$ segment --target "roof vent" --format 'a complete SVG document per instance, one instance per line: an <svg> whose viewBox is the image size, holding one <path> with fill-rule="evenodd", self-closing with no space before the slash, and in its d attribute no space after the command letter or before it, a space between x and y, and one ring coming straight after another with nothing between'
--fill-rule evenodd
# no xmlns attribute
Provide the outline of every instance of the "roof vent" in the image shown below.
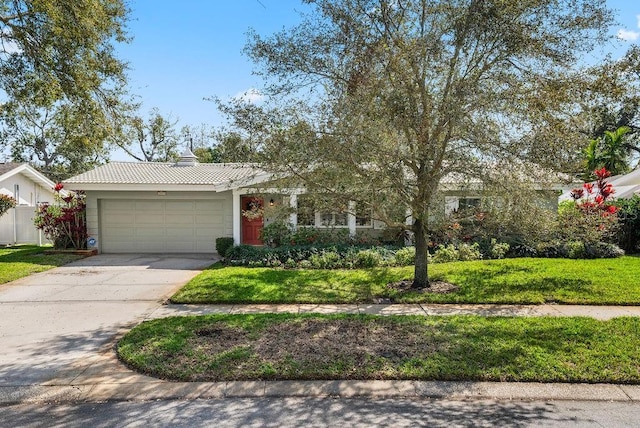
<svg viewBox="0 0 640 428"><path fill-rule="evenodd" d="M183 153L176 164L178 166L194 166L199 164L198 160L196 155L194 155L187 147Z"/></svg>

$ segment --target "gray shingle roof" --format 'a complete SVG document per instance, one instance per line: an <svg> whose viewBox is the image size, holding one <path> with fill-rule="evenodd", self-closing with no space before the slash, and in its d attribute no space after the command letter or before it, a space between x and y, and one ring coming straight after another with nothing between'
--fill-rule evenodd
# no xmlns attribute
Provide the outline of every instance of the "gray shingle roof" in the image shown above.
<svg viewBox="0 0 640 428"><path fill-rule="evenodd" d="M69 184L153 184L218 185L231 182L250 179L264 173L254 165L234 163L226 164L199 164L191 166L181 166L174 163L142 162L112 162L65 180Z"/></svg>
<svg viewBox="0 0 640 428"><path fill-rule="evenodd" d="M2 175L22 165L21 163L10 162L6 162L4 163L0 163L0 175Z"/></svg>

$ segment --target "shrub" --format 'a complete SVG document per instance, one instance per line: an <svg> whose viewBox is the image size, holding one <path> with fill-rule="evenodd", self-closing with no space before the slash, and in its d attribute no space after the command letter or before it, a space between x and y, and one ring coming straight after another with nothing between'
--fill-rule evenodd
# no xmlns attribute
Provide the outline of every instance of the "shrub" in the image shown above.
<svg viewBox="0 0 640 428"><path fill-rule="evenodd" d="M586 251L584 243L580 241L571 241L566 244L567 252L567 257L574 259L581 259L586 257Z"/></svg>
<svg viewBox="0 0 640 428"><path fill-rule="evenodd" d="M453 244L445 245L439 245L435 252L433 256L433 261L436 263L440 263L456 261L458 260L458 251Z"/></svg>
<svg viewBox="0 0 640 428"><path fill-rule="evenodd" d="M617 207L608 201L615 192L611 184L606 179L611 175L604 167L593 172L597 179L595 183L584 183L582 187L571 190L571 197L575 201L573 206L565 202L559 207L560 231L568 240L579 240L587 244L593 244L607 240L614 236L618 221Z"/></svg>
<svg viewBox="0 0 640 428"><path fill-rule="evenodd" d="M628 253L636 252L640 250L640 195L635 195L629 199L619 199L614 202L618 209L619 227L616 234L616 241L618 245Z"/></svg>
<svg viewBox="0 0 640 428"><path fill-rule="evenodd" d="M228 250L233 247L234 243L234 239L230 237L220 237L216 239L216 249L219 255L223 257L226 257Z"/></svg>
<svg viewBox="0 0 640 428"><path fill-rule="evenodd" d="M503 259L510 250L510 245L505 242L498 242L495 238L491 238L489 249L489 254L490 258L495 259Z"/></svg>
<svg viewBox="0 0 640 428"><path fill-rule="evenodd" d="M63 187L60 183L54 189L54 194L55 200L54 204L43 203L38 206L34 219L35 228L41 229L47 238L54 243L54 247L58 249L86 249L88 235L86 229L86 206L84 194L81 192L76 192L65 196L59 195Z"/></svg>
<svg viewBox="0 0 640 428"><path fill-rule="evenodd" d="M297 264L295 260L291 258L289 258L285 261L284 266L286 268L291 269L295 269L297 266Z"/></svg>
<svg viewBox="0 0 640 428"><path fill-rule="evenodd" d="M510 245L509 253L507 253L507 257L537 257L538 255L536 249L530 245L526 243L518 242L514 242L516 243Z"/></svg>
<svg viewBox="0 0 640 428"><path fill-rule="evenodd" d="M251 262L256 262L260 260L262 255L262 248L246 245L241 245L237 246L234 246L226 250L225 258L232 264L247 265Z"/></svg>
<svg viewBox="0 0 640 428"><path fill-rule="evenodd" d="M294 233L293 230L292 225L283 221L275 221L263 227L260 234L262 241L267 245L276 247L290 242Z"/></svg>
<svg viewBox="0 0 640 428"><path fill-rule="evenodd" d="M623 256L625 254L623 250L616 245L611 243L601 242L596 243L588 244L585 245L585 258L614 258Z"/></svg>
<svg viewBox="0 0 640 428"><path fill-rule="evenodd" d="M475 243L471 244L464 243L459 245L457 250L458 254L458 260L463 261L467 261L478 260L482 259L482 255L479 248L479 244Z"/></svg>
<svg viewBox="0 0 640 428"><path fill-rule="evenodd" d="M566 245L559 241L546 241L537 243L535 247L537 257L556 258L567 257L567 250Z"/></svg>
<svg viewBox="0 0 640 428"><path fill-rule="evenodd" d="M5 214L8 210L15 207L17 203L17 201L12 197L4 194L0 194L0 217Z"/></svg>
<svg viewBox="0 0 640 428"><path fill-rule="evenodd" d="M374 250L371 249L367 250L362 250L357 253L356 258L356 265L359 267L369 268L376 267L382 264L383 260L382 255Z"/></svg>
<svg viewBox="0 0 640 428"><path fill-rule="evenodd" d="M351 242L348 229L340 228L325 228L303 227L299 227L291 236L289 241L291 245L310 245L314 244L325 245L343 245Z"/></svg>
<svg viewBox="0 0 640 428"><path fill-rule="evenodd" d="M407 266L415 264L415 253L416 255L415 247L411 246L409 247L405 247L401 248L396 251L394 256L395 260L395 264L401 266Z"/></svg>
<svg viewBox="0 0 640 428"><path fill-rule="evenodd" d="M310 256L309 261L312 267L318 269L329 269L341 267L341 257L337 252L333 251L324 251Z"/></svg>

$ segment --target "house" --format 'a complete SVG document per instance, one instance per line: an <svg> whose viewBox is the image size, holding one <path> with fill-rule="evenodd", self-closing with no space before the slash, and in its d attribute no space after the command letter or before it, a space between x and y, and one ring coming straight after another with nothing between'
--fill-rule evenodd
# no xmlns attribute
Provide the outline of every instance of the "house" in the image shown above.
<svg viewBox="0 0 640 428"><path fill-rule="evenodd" d="M20 243L42 244L44 239L40 231L35 228L33 221L35 210L38 204L42 202L54 202L54 189L55 183L26 163L18 163L8 162L0 164L0 193L11 196L18 202L16 208L11 209L0 218L0 244L4 245Z"/></svg>
<svg viewBox="0 0 640 428"><path fill-rule="evenodd" d="M629 199L636 195L640 196L640 168L623 175L618 175L607 178L606 182L612 185L615 191L615 193L611 196L615 199ZM560 195L559 201L574 200L571 196L571 190L567 190ZM581 187L580 185L573 187Z"/></svg>
<svg viewBox="0 0 640 428"><path fill-rule="evenodd" d="M289 222L297 227L308 226L342 228L347 229L351 235L380 232L384 227L383 223L373 220L370 214L353 203L346 212L327 212L310 208L303 189L268 189L273 176L263 171L256 164L199 164L195 155L187 150L177 163L112 162L63 181L68 190L81 190L86 192L88 247L107 253L145 252L156 253L216 253L215 242L217 237L233 237L235 244L261 245L260 232L263 226L269 224L276 209L283 206L289 208ZM452 207L471 201L448 195L447 203ZM553 200L557 200L557 193L553 193ZM451 191L451 185L445 189Z"/></svg>

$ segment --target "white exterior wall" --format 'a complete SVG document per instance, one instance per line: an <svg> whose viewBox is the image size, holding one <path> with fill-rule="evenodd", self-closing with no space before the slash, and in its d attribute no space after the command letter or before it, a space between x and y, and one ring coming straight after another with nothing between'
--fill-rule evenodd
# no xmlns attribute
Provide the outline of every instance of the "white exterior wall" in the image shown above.
<svg viewBox="0 0 640 428"><path fill-rule="evenodd" d="M14 191L16 183L19 187L19 198L18 205L35 207L40 202L54 202L54 194L52 189L43 187L33 181L29 178L20 173L18 173L0 182L0 193L14 197Z"/></svg>
<svg viewBox="0 0 640 428"><path fill-rule="evenodd" d="M35 215L35 207L20 206L9 210L0 217L0 245L25 244L35 244L40 245L48 243L41 231L35 228L33 219Z"/></svg>
<svg viewBox="0 0 640 428"><path fill-rule="evenodd" d="M54 200L54 194L53 189L42 186L21 173L17 173L6 179L0 182L0 193L14 197L15 184L19 186L19 195L18 206L14 209L8 210L0 219L0 245L23 244L35 244L40 245L48 243L40 231L35 228L33 221L36 205L41 202L47 202L52 203Z"/></svg>
<svg viewBox="0 0 640 428"><path fill-rule="evenodd" d="M101 241L100 228L99 201L104 199L123 200L214 200L222 201L224 214L223 223L223 230L224 236L233 237L232 191L228 191L217 193L208 191L204 192L188 191L184 192L172 191L161 192L153 191L86 191L86 206L87 232L91 242L92 237L95 241L95 245L88 245L88 248L96 248L100 251L100 245ZM164 193L162 196L158 193Z"/></svg>

